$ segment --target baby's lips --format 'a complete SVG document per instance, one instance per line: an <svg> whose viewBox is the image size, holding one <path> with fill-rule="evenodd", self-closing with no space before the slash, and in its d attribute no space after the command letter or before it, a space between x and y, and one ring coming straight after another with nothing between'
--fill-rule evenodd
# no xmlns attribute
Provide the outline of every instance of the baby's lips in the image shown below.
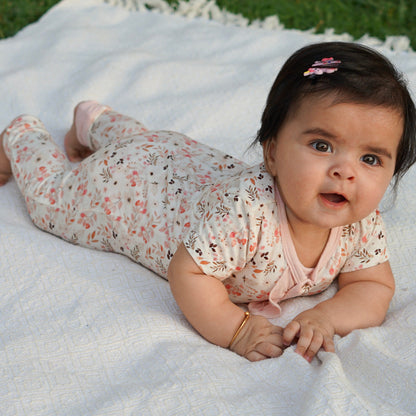
<svg viewBox="0 0 416 416"><path fill-rule="evenodd" d="M322 193L321 195L326 199L331 202L334 203L342 203L348 201L346 197L344 195L336 193Z"/></svg>

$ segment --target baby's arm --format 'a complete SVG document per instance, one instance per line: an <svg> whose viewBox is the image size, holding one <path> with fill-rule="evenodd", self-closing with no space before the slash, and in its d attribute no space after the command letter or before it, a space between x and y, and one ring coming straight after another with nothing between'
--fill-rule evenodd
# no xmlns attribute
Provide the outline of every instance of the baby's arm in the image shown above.
<svg viewBox="0 0 416 416"><path fill-rule="evenodd" d="M394 278L388 261L376 266L352 272L339 274L339 290L334 297L319 304L313 308L300 314L285 327L283 337L285 345L289 345L298 337L296 351L310 362L321 347L328 351L334 351L333 339L334 333L344 337L353 330L380 325L383 321L394 293Z"/></svg>
<svg viewBox="0 0 416 416"><path fill-rule="evenodd" d="M179 306L190 323L201 335L209 341L225 348L229 346L230 341L244 319L244 311L230 301L225 287L222 282L214 277L204 274L194 261L182 243L170 262L168 273L168 277L172 292ZM259 316L251 316L232 345L232 350L252 361L256 361L261 359L281 356L283 348L282 328L272 325L266 318Z"/></svg>

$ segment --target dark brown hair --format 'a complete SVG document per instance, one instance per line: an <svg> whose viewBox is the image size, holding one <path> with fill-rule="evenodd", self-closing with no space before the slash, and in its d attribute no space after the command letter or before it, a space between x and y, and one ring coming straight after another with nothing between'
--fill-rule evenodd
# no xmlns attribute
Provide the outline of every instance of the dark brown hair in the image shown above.
<svg viewBox="0 0 416 416"><path fill-rule="evenodd" d="M258 143L262 144L275 138L289 115L297 109L303 98L312 95L335 95L336 102L343 102L367 104L389 108L397 111L403 119L404 126L402 137L399 143L394 174L395 184L416 161L416 114L415 107L402 74L395 68L387 58L372 49L359 44L343 42L327 42L307 46L294 53L286 62L281 69L269 93L261 121L261 126L253 144ZM331 57L341 61L336 72L329 74L304 76L304 72L310 68L314 62Z"/></svg>

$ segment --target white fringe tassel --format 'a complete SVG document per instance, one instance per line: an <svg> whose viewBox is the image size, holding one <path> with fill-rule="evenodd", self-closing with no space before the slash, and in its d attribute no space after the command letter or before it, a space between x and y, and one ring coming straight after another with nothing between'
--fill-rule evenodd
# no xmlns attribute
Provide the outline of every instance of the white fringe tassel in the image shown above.
<svg viewBox="0 0 416 416"><path fill-rule="evenodd" d="M214 0L191 0L187 1L179 0L178 6L170 6L165 0L102 0L105 2L117 6L121 6L131 11L137 11L152 10L167 14L174 14L190 18L195 18L199 17L216 21L225 25L232 25L244 27L262 28L268 30L283 30L284 26L280 22L277 15L267 17L263 20L258 19L251 22L240 14L234 14L222 9L221 10ZM409 38L405 36L388 36L385 41L370 36L366 34L357 41L373 47L383 47L395 51L412 51ZM334 29L326 29L323 35L325 40L354 41L353 37L345 33L339 35L335 34ZM310 29L308 33L314 33L314 29Z"/></svg>

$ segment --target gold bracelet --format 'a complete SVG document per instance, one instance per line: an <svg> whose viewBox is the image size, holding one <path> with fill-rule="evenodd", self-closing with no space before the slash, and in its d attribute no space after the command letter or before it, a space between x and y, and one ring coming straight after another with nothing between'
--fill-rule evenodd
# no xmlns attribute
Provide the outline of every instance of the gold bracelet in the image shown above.
<svg viewBox="0 0 416 416"><path fill-rule="evenodd" d="M228 348L231 348L232 345L239 334L247 322L250 316L250 312L246 311L248 312L245 312L244 318L240 325L234 334L229 344Z"/></svg>

